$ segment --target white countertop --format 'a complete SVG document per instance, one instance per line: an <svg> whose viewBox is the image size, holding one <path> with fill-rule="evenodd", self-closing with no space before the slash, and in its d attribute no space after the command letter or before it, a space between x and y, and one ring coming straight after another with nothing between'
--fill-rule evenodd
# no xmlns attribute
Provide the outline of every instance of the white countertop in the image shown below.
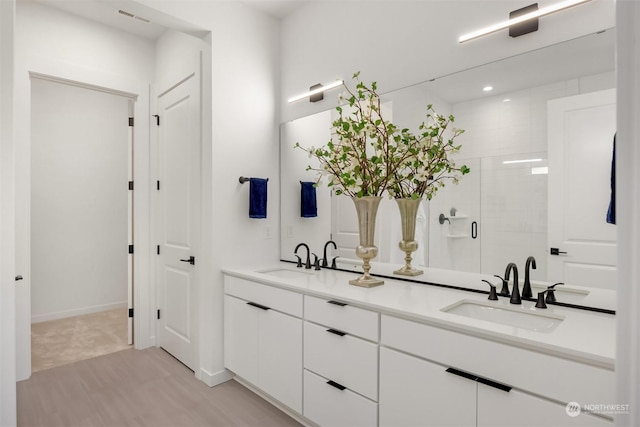
<svg viewBox="0 0 640 427"><path fill-rule="evenodd" d="M545 309L535 309L535 302L523 301L521 306L510 304L508 297L500 297L498 301L489 301L486 294L414 283L384 278L384 285L372 288L365 288L349 285L348 281L357 277L355 273L326 269L319 271L296 268L294 264L284 262L259 267L223 269L225 274L319 297L339 300L350 304L476 336L493 340L614 370L616 325L614 315L550 305ZM563 317L562 322L551 332L535 331L467 317L442 311L442 309L462 300L475 301L500 307L545 315ZM497 285L500 281L492 276L435 269L424 268L423 280L456 286L471 288L476 284L478 289L486 291L489 287L480 279L486 279ZM581 293L578 287L574 296L580 302L572 302L586 305L601 292L590 290L588 294ZM395 266L376 264L371 271L390 276ZM282 278L266 272L278 269L292 270L302 274L291 273L293 277ZM571 292L557 293L558 300L567 299ZM610 292L600 293L607 298L612 298Z"/></svg>

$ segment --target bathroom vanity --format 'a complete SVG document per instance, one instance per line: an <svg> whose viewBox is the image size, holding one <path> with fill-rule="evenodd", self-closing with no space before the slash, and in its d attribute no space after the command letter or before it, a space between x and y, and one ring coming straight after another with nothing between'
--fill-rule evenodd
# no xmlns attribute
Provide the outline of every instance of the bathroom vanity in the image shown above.
<svg viewBox="0 0 640 427"><path fill-rule="evenodd" d="M367 289L349 285L354 273L329 269L319 270L296 268L294 264L282 263L264 268L225 270L225 365L238 379L309 424L332 426L384 426L563 425L598 426L612 425L612 414L579 409L615 403L615 317L610 314L551 305L546 309L535 309L535 302L523 301L522 305L510 305L508 297L489 302L486 293L474 292L472 288L484 289L481 281L486 275L425 269L424 277L437 276L454 284L468 284L468 291L386 278L383 286Z"/></svg>

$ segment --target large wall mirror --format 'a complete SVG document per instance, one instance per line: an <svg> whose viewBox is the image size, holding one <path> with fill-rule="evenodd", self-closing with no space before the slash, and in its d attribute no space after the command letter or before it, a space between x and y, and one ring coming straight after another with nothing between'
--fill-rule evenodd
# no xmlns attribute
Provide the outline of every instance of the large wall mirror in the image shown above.
<svg viewBox="0 0 640 427"><path fill-rule="evenodd" d="M395 123L414 130L423 119L427 104L433 104L438 113L455 115L455 126L466 130L457 140L463 146L455 162L467 164L472 170L458 185L448 185L437 193L433 200L423 203L417 219L416 231L419 248L414 254L414 265L490 274L502 274L510 261L523 267L527 257L534 256L538 266L532 273L532 280L553 282L559 281L582 286L615 289L615 225L606 222L610 193L611 164L615 131L615 28L603 31L382 94ZM300 214L301 182L316 181L315 173L305 170L312 160L304 151L293 148L296 142L306 146L320 146L330 140L330 125L337 112L333 109L284 123L281 127L281 259L295 261L294 250L298 243L305 242L322 258L324 243L331 239L338 243L338 250L330 249L328 256L339 256L345 266L359 266L354 251L357 230L355 210L346 196L332 196L325 183L317 188L317 216L304 218ZM376 238L380 253L375 261L401 264L405 255L397 248L400 237L399 215L394 200L383 200L377 221ZM580 253L588 253L591 259L573 258ZM570 135L573 142L563 142L563 135ZM556 247L560 255L552 255L551 247ZM441 213L447 219L441 224L439 220ZM482 91L487 86L493 86L493 91Z"/></svg>

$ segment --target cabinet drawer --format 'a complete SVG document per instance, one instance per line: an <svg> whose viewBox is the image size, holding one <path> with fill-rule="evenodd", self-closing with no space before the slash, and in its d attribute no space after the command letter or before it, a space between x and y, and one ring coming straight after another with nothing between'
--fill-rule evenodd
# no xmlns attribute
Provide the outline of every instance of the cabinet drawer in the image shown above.
<svg viewBox="0 0 640 427"><path fill-rule="evenodd" d="M225 293L242 299L246 301L251 302L298 317L302 317L302 310L303 306L302 295L294 292L231 276L225 276Z"/></svg>
<svg viewBox="0 0 640 427"><path fill-rule="evenodd" d="M327 379L305 370L304 375L304 398L303 415L320 426L335 427L349 427L362 426L369 427L377 425L377 404L351 391L347 388L342 390L329 384Z"/></svg>
<svg viewBox="0 0 640 427"><path fill-rule="evenodd" d="M338 301L327 300L310 296L305 296L304 301L305 319L315 322L373 341L378 341L379 331L379 314L375 312L347 305L343 305Z"/></svg>
<svg viewBox="0 0 640 427"><path fill-rule="evenodd" d="M615 373L611 370L480 338L390 316L383 315L381 321L381 343L385 346L394 348L433 361L487 378L511 386L564 402L615 402Z"/></svg>
<svg viewBox="0 0 640 427"><path fill-rule="evenodd" d="M378 345L347 334L342 336L328 332L328 328L305 322L304 329L304 367L314 372L339 383L354 391L364 395L373 400L377 400L377 391Z"/></svg>

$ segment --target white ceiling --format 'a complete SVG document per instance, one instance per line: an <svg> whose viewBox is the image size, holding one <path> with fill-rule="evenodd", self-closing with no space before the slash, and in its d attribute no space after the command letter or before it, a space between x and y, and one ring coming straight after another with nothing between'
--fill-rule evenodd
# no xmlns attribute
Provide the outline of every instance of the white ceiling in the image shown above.
<svg viewBox="0 0 640 427"><path fill-rule="evenodd" d="M256 9L260 10L274 17L281 19L303 6L312 0L238 0L241 2Z"/></svg>
<svg viewBox="0 0 640 427"><path fill-rule="evenodd" d="M198 36L205 35L205 31L191 24L137 3L125 0L17 0L21 1L31 1L41 4L78 16L110 26L135 35L152 40L156 39L169 28Z"/></svg>

